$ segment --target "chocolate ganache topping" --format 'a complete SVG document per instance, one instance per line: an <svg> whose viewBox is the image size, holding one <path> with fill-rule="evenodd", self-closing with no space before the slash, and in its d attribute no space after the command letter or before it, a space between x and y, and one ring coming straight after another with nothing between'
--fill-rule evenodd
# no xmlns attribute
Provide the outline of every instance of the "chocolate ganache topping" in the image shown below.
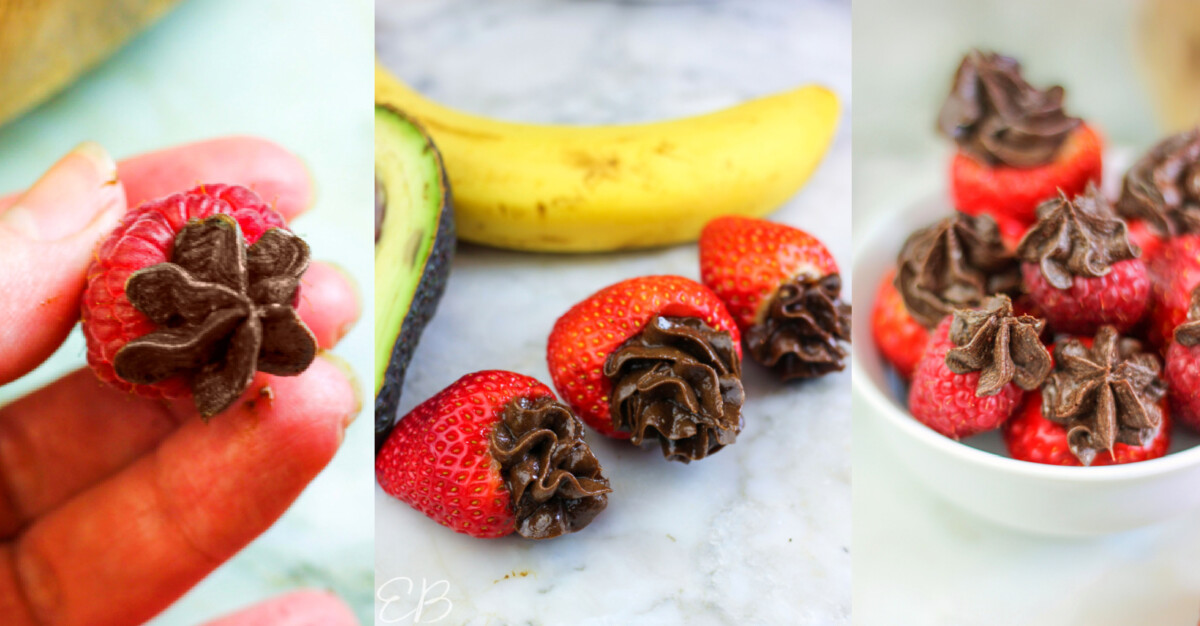
<svg viewBox="0 0 1200 626"><path fill-rule="evenodd" d="M744 401L740 360L729 332L713 330L699 319L654 316L643 330L609 354L602 371L612 383L610 408L615 430L631 433L634 445L657 437L666 459L686 462L701 459L734 442L742 427L741 407Z"/></svg>
<svg viewBox="0 0 1200 626"><path fill-rule="evenodd" d="M1052 369L1051 357L1039 338L1045 325L1044 321L1027 315L1014 316L1010 299L1005 295L988 298L982 309L956 311L949 332L949 338L955 346L946 355L947 368L960 375L976 371L981 373L976 389L976 397L996 395L1010 381L1025 390L1033 390L1042 384Z"/></svg>
<svg viewBox="0 0 1200 626"><path fill-rule="evenodd" d="M1186 347L1193 347L1200 344L1200 286L1198 286L1192 291L1187 321L1177 326L1174 332L1174 337L1177 342Z"/></svg>
<svg viewBox="0 0 1200 626"><path fill-rule="evenodd" d="M1019 62L1010 57L973 50L966 55L956 72L951 90L939 114L938 125L941 131L956 142L960 149L984 164L1029 168L1052 162L1060 148L1081 120L1066 115L1062 104L1065 91L1057 85L1043 91L1033 87L1023 79Z"/></svg>
<svg viewBox="0 0 1200 626"><path fill-rule="evenodd" d="M1116 205L1117 213L1128 219L1143 219L1162 235L1171 236L1200 231L1200 128L1171 136L1159 143L1133 165L1125 177L1121 196Z"/></svg>
<svg viewBox="0 0 1200 626"><path fill-rule="evenodd" d="M1129 241L1126 224L1114 214L1107 200L1094 184L1089 184L1088 189L1072 201L1063 194L1040 205L1037 210L1038 221L1018 245L1017 256L1024 262L1038 265L1042 274L1050 284L1059 289L1070 289L1074 276L1099 277L1106 275L1114 263L1138 257L1140 253Z"/></svg>
<svg viewBox="0 0 1200 626"><path fill-rule="evenodd" d="M1089 466L1099 452L1112 449L1116 442L1137 446L1144 446L1155 437L1162 422L1161 402L1166 392L1166 384L1159 378L1160 364L1155 355L1142 351L1141 343L1133 339L1120 337L1113 326L1104 326L1098 332L1090 349L1077 339L1069 339L1058 344L1054 350L1055 369L1042 388L1044 417L1066 427L1069 448L1082 464Z"/></svg>
<svg viewBox="0 0 1200 626"><path fill-rule="evenodd" d="M999 293L1013 294L1019 291L1021 283L1018 264L1014 256L1005 248L995 221L988 215L972 216L958 212L909 236L900 253L895 283L908 311L918 322L931 329L937 326L943 318L958 309L977 307L986 297Z"/></svg>
<svg viewBox="0 0 1200 626"><path fill-rule="evenodd" d="M490 440L491 453L500 465L500 472L509 490L518 532L523 537L534 539L551 538L577 531L588 525L607 506L607 495L611 490L598 461L585 441L582 423L566 406L548 395L536 398L518 397L507 403Z"/></svg>
<svg viewBox="0 0 1200 626"><path fill-rule="evenodd" d="M134 384L152 384L178 375L188 377L198 411L207 418L228 408L249 386L256 371L285 376L300 374L314 360L317 350L316 339L293 307L300 280L309 263L309 246L286 229L269 229L254 245L247 247L238 223L228 215L219 214L202 220L193 220L176 235L171 260L134 272L126 282L126 293L132 305L157 325L158 329L129 342L116 353L113 364L118 377Z"/></svg>
<svg viewBox="0 0 1200 626"><path fill-rule="evenodd" d="M751 354L757 361L779 373L784 380L818 377L831 372L843 370L846 353L840 342L850 342L850 322L851 306L840 300L841 282L839 274L832 274L821 278L798 276L780 286L769 302L763 321L750 327L745 334L746 344Z"/></svg>

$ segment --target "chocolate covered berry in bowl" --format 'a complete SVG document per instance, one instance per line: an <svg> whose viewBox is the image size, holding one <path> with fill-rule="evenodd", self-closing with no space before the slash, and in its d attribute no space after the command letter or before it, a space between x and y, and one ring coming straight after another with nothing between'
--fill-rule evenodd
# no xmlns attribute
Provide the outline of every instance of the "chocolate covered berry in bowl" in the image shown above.
<svg viewBox="0 0 1200 626"><path fill-rule="evenodd" d="M1071 337L1054 345L1054 369L1042 387L1040 394L1034 394L1018 416L1005 425L1004 438L1010 455L1015 459L1055 465L1110 465L1143 461L1164 456L1170 443L1169 413L1165 405L1167 386L1160 375L1162 369L1157 355L1145 350L1141 342L1121 335L1113 326L1102 326L1094 337Z"/></svg>
<svg viewBox="0 0 1200 626"><path fill-rule="evenodd" d="M826 247L813 236L797 228L764 220L737 216L725 216L710 221L701 232L699 247L702 280L722 301L740 329L750 356L785 380L813 378L844 369L847 352L842 344L850 342L850 305L841 299L842 284L837 264Z"/></svg>
<svg viewBox="0 0 1200 626"><path fill-rule="evenodd" d="M1036 390L1051 371L1051 358L1041 339L1045 323L1031 316L1015 314L1008 296L1000 295L988 298L980 308L959 310L941 322L933 334L926 353L919 362L913 377L909 397L909 409L914 418L947 437L960 439L997 428L1016 411L1029 391Z"/></svg>
<svg viewBox="0 0 1200 626"><path fill-rule="evenodd" d="M1059 85L1040 91L1023 78L1020 63L1013 58L994 53L974 50L965 55L954 76L951 90L938 116L939 131L955 141L958 148L951 165L951 190L955 208L970 214L988 213L995 217L1007 239L1016 240L1036 220L1035 209L1043 201L1063 191L1070 196L1083 192L1089 182L1100 182L1102 171L1102 143L1097 133L1080 119L1068 115L1063 108L1064 92Z"/></svg>
<svg viewBox="0 0 1200 626"><path fill-rule="evenodd" d="M1176 328L1166 354L1165 378L1168 385L1171 409L1178 421L1200 432L1200 286L1192 291L1190 308L1187 320Z"/></svg>
<svg viewBox="0 0 1200 626"><path fill-rule="evenodd" d="M1114 325L1119 332L1127 332L1141 320L1149 305L1151 284L1147 269L1140 257L1140 252L1129 240L1125 222L1117 217L1108 201L1093 184L1082 194L1070 200L1065 194L1046 202L1038 208L1039 220L1021 241L1016 253L1022 262L1022 273L1029 296L1054 332L1087 335L1093 334L1103 325Z"/></svg>
<svg viewBox="0 0 1200 626"><path fill-rule="evenodd" d="M101 243L89 268L81 309L89 365L102 381L142 396L165 398L191 397L200 416L210 417L230 407L251 384L256 371L287 377L304 372L317 353L316 338L296 313L301 278L309 263L309 246L286 228L283 218L252 191L239 186L207 185L143 204L127 213L109 238Z"/></svg>
<svg viewBox="0 0 1200 626"><path fill-rule="evenodd" d="M454 531L480 538L497 538L515 533L530 539L549 539L582 530L606 508L609 482L586 442L582 422L538 380L517 373L495 370L468 374L413 409L399 421L376 457L376 477L383 490Z"/></svg>
<svg viewBox="0 0 1200 626"><path fill-rule="evenodd" d="M1146 231L1139 239L1148 242L1150 252L1145 255L1153 285L1149 339L1163 350L1170 344L1175 328L1186 321L1191 292L1200 282L1200 129L1169 136L1147 152L1127 173L1116 209L1136 231Z"/></svg>
<svg viewBox="0 0 1200 626"><path fill-rule="evenodd" d="M707 457L735 441L743 426L740 331L720 299L705 286L680 276L648 276L626 280L602 289L575 305L556 321L547 344L547 359L554 386L584 422L604 435L631 440L635 444L658 442L665 458L686 463Z"/></svg>
<svg viewBox="0 0 1200 626"><path fill-rule="evenodd" d="M1002 241L995 221L988 215L974 216L956 213L911 234L905 242L898 257L896 270L885 275L878 290L872 313L872 333L883 356L905 379L910 377L929 340L929 334L949 315L959 309L977 307L989 296L1001 293L1014 295L1019 292L1020 282L1017 263Z"/></svg>

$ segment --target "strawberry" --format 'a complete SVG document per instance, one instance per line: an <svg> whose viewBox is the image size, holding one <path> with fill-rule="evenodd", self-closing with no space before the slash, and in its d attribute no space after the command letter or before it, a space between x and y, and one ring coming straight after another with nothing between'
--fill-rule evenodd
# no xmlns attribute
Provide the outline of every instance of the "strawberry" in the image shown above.
<svg viewBox="0 0 1200 626"><path fill-rule="evenodd" d="M1151 258L1148 270L1152 281L1151 302L1151 320L1149 334L1150 341L1156 345L1164 348L1170 344L1175 328L1186 321L1191 292L1200 282L1200 234L1185 234L1167 240L1157 255Z"/></svg>
<svg viewBox="0 0 1200 626"><path fill-rule="evenodd" d="M498 538L514 532L531 539L551 538L585 528L606 506L609 483L583 436L583 426L569 408L559 402L547 386L530 377L506 371L482 371L464 376L408 413L393 430L376 459L376 477L382 489L454 531L482 538Z"/></svg>
<svg viewBox="0 0 1200 626"><path fill-rule="evenodd" d="M1056 465L1081 466L1082 462L1070 451L1066 427L1045 418L1042 412L1042 395L1034 392L1015 416L1003 425L1002 434L1008 453L1015 459L1031 462ZM1091 462L1092 466L1132 463L1165 456L1170 443L1170 418L1164 409L1162 425L1148 445L1140 446L1117 442L1112 449L1099 452Z"/></svg>
<svg viewBox="0 0 1200 626"><path fill-rule="evenodd" d="M316 355L316 339L294 311L299 299L299 280L308 265L309 249L305 243L286 229L283 218L251 191L239 186L208 185L145 203L127 213L112 234L100 244L87 271L87 285L80 304L89 363L100 380L140 395L167 399L191 395L201 415L208 417L228 407L249 385L256 370L278 375L294 375L303 371Z"/></svg>
<svg viewBox="0 0 1200 626"><path fill-rule="evenodd" d="M1121 336L1113 326L1102 326L1094 337L1072 337L1059 342L1053 349L1054 368L1038 394L1028 400L1026 407L1003 433L1011 456L1020 460L1059 465L1098 465L1135 462L1163 456L1169 444L1168 412L1165 404L1166 385L1159 375L1161 367L1156 356L1143 351L1140 341Z"/></svg>
<svg viewBox="0 0 1200 626"><path fill-rule="evenodd" d="M1169 390L1169 398L1173 412L1179 421L1200 432L1200 286L1192 291L1187 321L1175 328L1173 340L1166 351L1166 363L1164 376Z"/></svg>
<svg viewBox="0 0 1200 626"><path fill-rule="evenodd" d="M1083 193L1089 184L1100 184L1102 177L1102 141L1098 134L1086 125L1081 125L1068 138L1054 160L1046 164L1030 168L986 165L960 150L953 158L950 173L952 198L955 208L970 215L991 214L1001 225L1008 225L1004 230L1008 234L1022 226L1032 225L1036 218L1036 207L1044 201L1057 195L1060 190L1069 196Z"/></svg>
<svg viewBox="0 0 1200 626"><path fill-rule="evenodd" d="M1031 225L1035 220L1035 207L1061 191L1073 196L1084 191L1089 182L1099 182L1101 175L1101 141L1097 134L1079 119L1067 115L1063 107L1064 91L1058 86L1036 89L1023 78L1021 64L1015 58L973 49L964 57L955 74L951 90L939 114L938 125L942 133L954 140L959 148L951 163L951 187L954 205L959 210L972 215L991 214L1011 234L1015 228L1012 224Z"/></svg>
<svg viewBox="0 0 1200 626"><path fill-rule="evenodd" d="M1050 371L1050 357L1039 338L1044 325L1041 320L1025 316L1014 316L1009 298L1002 295L987 299L982 309L961 310L942 321L933 334L926 352L918 364L913 376L908 405L913 417L936 431L955 440L996 428L1013 414L1028 391L1038 387Z"/></svg>
<svg viewBox="0 0 1200 626"><path fill-rule="evenodd" d="M909 314L904 305L903 299L894 285L895 270L890 270L884 277L877 291L871 318L873 337L876 345L885 358L905 380L911 379L917 363L925 352L929 342L929 331Z"/></svg>
<svg viewBox="0 0 1200 626"><path fill-rule="evenodd" d="M702 231L699 242L702 281L725 303L743 334L752 359L775 371L784 379L811 378L842 370L847 353L840 343L850 341L850 305L840 300L841 282L837 265L824 245L806 232L792 227L763 220L736 216L724 216L710 221Z"/></svg>
<svg viewBox="0 0 1200 626"><path fill-rule="evenodd" d="M634 445L657 439L666 458L686 462L702 458L733 442L742 427L741 347L738 327L718 297L705 286L680 276L649 276L626 280L602 289L574 306L557 320L548 340L547 359L554 385L585 423L607 436L632 439Z"/></svg>
<svg viewBox="0 0 1200 626"><path fill-rule="evenodd" d="M1021 241L1016 253L1022 261L1022 274L1028 294L1054 331L1079 334L1091 334L1105 324L1114 325L1119 332L1125 332L1138 323L1148 309L1151 285L1147 269L1129 240L1125 223L1116 216L1108 202L1094 185L1071 201L1065 194L1045 203L1038 209L1039 219Z"/></svg>

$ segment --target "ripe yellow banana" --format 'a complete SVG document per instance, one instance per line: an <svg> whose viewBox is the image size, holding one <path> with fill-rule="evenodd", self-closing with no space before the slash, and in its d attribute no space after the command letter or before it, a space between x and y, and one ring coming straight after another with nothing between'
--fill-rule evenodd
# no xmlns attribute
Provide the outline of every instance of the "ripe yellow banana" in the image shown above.
<svg viewBox="0 0 1200 626"><path fill-rule="evenodd" d="M834 136L840 111L836 95L821 86L809 86L758 99L708 115L640 125L581 127L509 123L466 114L441 106L416 92L376 64L376 100L400 108L423 125L441 151L450 182L459 235L463 240L511 249L554 252L583 252L652 247L695 240L706 221L723 214L764 215L781 205L802 186L821 159Z"/></svg>
<svg viewBox="0 0 1200 626"><path fill-rule="evenodd" d="M8 2L0 0L0 123L9 120L56 93L85 71L106 58L134 35L167 12L179 0L42 0L34 2Z"/></svg>

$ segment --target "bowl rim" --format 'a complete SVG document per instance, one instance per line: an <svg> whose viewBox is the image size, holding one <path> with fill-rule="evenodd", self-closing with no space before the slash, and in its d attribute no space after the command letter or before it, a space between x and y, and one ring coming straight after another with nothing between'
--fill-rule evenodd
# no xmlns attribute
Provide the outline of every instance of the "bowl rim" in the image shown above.
<svg viewBox="0 0 1200 626"><path fill-rule="evenodd" d="M1059 482L1096 483L1145 479L1174 473L1200 464L1200 445L1155 459L1133 463L1092 467L1062 466L1023 461L978 449L940 434L919 422L892 400L889 393L874 382L863 364L863 357L883 359L876 350L872 333L860 333L854 347L851 366L852 378L852 395L860 397L878 414L911 437L943 453L992 470L1040 480ZM871 271L869 259L886 233L895 228L898 216L906 216L918 207L935 202L949 207L948 199L940 195L931 195L899 204L889 204L873 215L879 216L856 236L852 262L853 274L856 281L864 281L860 290L873 298L881 273ZM863 303L855 302L853 317L857 326L869 328L874 301Z"/></svg>

